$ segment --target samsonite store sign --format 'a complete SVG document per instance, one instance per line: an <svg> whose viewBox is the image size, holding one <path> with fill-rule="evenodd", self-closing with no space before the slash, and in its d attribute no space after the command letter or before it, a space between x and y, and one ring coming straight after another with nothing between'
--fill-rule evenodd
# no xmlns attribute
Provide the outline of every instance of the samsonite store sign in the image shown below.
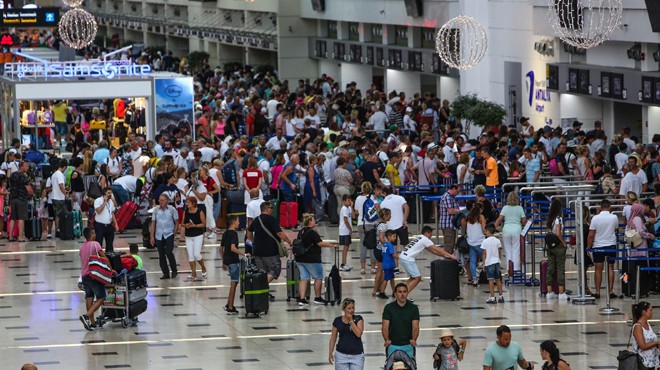
<svg viewBox="0 0 660 370"><path fill-rule="evenodd" d="M146 64L134 64L128 61L110 61L95 60L91 61L67 62L29 62L9 63L5 64L5 75L13 77L21 80L26 78L41 79L86 78L99 78L112 79L122 77L146 77L150 75L152 70L150 66Z"/></svg>
<svg viewBox="0 0 660 370"><path fill-rule="evenodd" d="M35 8L33 9L5 9L0 11L2 15L1 20L1 26L8 27L21 27L25 28L34 27L56 27L60 18L60 8Z"/></svg>

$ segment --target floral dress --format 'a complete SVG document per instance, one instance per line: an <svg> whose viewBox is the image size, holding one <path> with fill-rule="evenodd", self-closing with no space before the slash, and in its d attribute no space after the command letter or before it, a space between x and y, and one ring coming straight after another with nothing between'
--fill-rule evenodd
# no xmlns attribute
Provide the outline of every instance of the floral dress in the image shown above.
<svg viewBox="0 0 660 370"><path fill-rule="evenodd" d="M637 341L633 339L633 352L637 353L643 365L648 368L654 368L660 365L660 362L658 356L659 352L656 346L648 350L640 350ZM653 330L650 323L647 323L649 329L645 329L641 324L637 323L633 325L633 330L635 325L639 325L642 329L644 339L646 343L657 340L656 334Z"/></svg>

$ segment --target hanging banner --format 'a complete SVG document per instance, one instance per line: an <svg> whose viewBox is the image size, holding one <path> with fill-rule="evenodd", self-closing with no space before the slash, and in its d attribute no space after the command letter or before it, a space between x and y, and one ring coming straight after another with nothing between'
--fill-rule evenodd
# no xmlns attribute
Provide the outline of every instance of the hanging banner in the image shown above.
<svg viewBox="0 0 660 370"><path fill-rule="evenodd" d="M156 134L163 134L174 135L177 128L182 137L186 135L194 135L192 124L194 121L194 115L193 106L194 98L193 79L190 77L179 77L175 78L155 78L155 85L156 125Z"/></svg>

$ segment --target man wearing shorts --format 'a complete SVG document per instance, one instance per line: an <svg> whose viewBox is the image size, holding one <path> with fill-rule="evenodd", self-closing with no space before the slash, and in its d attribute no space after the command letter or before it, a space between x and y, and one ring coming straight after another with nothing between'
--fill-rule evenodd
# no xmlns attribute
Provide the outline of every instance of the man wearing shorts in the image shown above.
<svg viewBox="0 0 660 370"><path fill-rule="evenodd" d="M461 211L455 198L459 191L459 185L453 183L442 197L438 205L439 213L439 227L441 228L443 236L443 242L444 250L449 253L453 253L455 245L457 231L452 221L454 215Z"/></svg>
<svg viewBox="0 0 660 370"><path fill-rule="evenodd" d="M416 287L421 280L421 274L416 264L415 256L426 249L432 254L449 259L456 259L454 256L445 250L435 245L431 240L433 229L429 226L424 226L422 229L422 234L412 239L403 249L399 256L399 266L410 276L406 284L408 289L408 295ZM409 297L408 299L412 301Z"/></svg>
<svg viewBox="0 0 660 370"><path fill-rule="evenodd" d="M85 228L83 232L86 242L81 245L79 253L81 261L81 269L82 285L85 292L86 313L78 317L88 331L92 331L97 327L94 315L96 311L100 308L103 303L106 296L105 286L102 283L91 278L89 274L90 273L88 265L90 256L94 256L98 255L99 257L106 258L105 254L100 244L95 241L96 236L94 230L90 228Z"/></svg>
<svg viewBox="0 0 660 370"><path fill-rule="evenodd" d="M30 181L26 173L29 168L29 163L25 161L21 161L19 165L19 169L11 174L9 181L10 191L10 200L11 212L10 217L9 230L14 230L14 225L17 221L19 231L18 240L22 242L26 241L24 224L28 217L27 207L29 198L30 200L33 195L28 193L28 187L32 188ZM12 239L13 235L9 234L9 241L15 240L17 239Z"/></svg>
<svg viewBox="0 0 660 370"><path fill-rule="evenodd" d="M291 245L291 241L281 229L277 220L272 216L273 208L271 202L265 202L260 205L261 213L252 223L247 229L248 235L248 239L253 245L253 254L256 266L260 269L266 271L269 283L273 280L278 278L281 272L281 261L279 255L278 244L281 240ZM270 299L274 301L274 296L270 294Z"/></svg>
<svg viewBox="0 0 660 370"><path fill-rule="evenodd" d="M67 120L67 112L68 108L66 102L62 100L62 101L57 102L53 105L52 109L54 116L55 125L56 143L55 145L58 146L61 144L61 138L62 136L66 137L68 131Z"/></svg>
<svg viewBox="0 0 660 370"><path fill-rule="evenodd" d="M611 298L618 297L613 293L614 277L614 268L616 252L604 252L600 253L594 249L617 249L616 231L618 227L618 217L610 212L611 204L609 200L605 199L601 201L600 213L593 217L590 225L587 243L587 250L592 253L595 266L595 297L600 299L600 292L602 280L602 274L606 257L607 259L609 274L609 293Z"/></svg>
<svg viewBox="0 0 660 370"><path fill-rule="evenodd" d="M60 214L65 211L65 203L67 192L65 185L65 177L64 172L68 164L67 160L61 159L55 172L51 176L51 184L52 188L51 195L51 199L55 216L56 231L59 232L60 228Z"/></svg>

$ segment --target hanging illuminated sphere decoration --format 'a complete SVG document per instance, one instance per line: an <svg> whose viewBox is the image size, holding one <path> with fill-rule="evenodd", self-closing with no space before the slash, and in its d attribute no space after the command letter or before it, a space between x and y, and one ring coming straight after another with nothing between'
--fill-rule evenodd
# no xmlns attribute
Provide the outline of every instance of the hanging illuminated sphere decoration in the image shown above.
<svg viewBox="0 0 660 370"><path fill-rule="evenodd" d="M549 0L548 11L548 19L556 35L563 41L572 46L587 49L595 47L609 40L613 34L621 25L623 9L622 0Z"/></svg>
<svg viewBox="0 0 660 370"><path fill-rule="evenodd" d="M61 17L58 28L61 39L67 46L76 49L80 49L89 45L94 41L97 31L97 23L93 15L82 9L76 8L68 11Z"/></svg>
<svg viewBox="0 0 660 370"><path fill-rule="evenodd" d="M64 4L71 8L75 8L79 6L83 3L84 0L62 0Z"/></svg>
<svg viewBox="0 0 660 370"><path fill-rule="evenodd" d="M482 60L486 53L488 46L487 36L484 28L476 19L466 16L458 16L446 22L438 32L436 38L436 50L442 61L452 68L462 70L466 70L472 68Z"/></svg>

